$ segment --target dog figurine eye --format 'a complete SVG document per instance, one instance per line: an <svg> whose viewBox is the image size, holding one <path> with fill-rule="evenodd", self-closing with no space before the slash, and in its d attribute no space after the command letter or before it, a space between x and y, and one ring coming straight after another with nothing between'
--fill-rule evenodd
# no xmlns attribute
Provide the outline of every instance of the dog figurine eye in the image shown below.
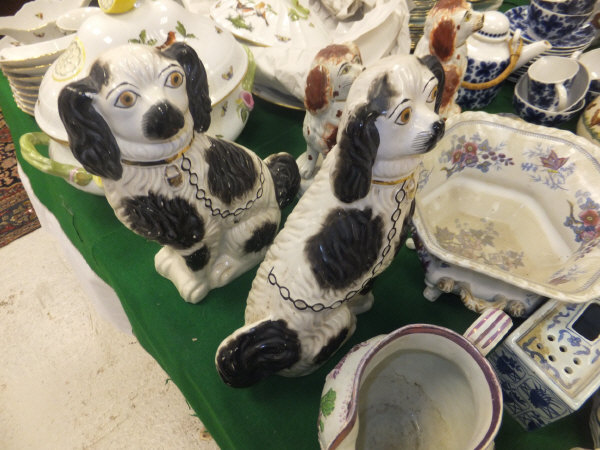
<svg viewBox="0 0 600 450"><path fill-rule="evenodd" d="M135 92L128 90L121 93L118 97L115 102L115 106L121 108L130 108L136 103L138 96Z"/></svg>
<svg viewBox="0 0 600 450"><path fill-rule="evenodd" d="M184 76L181 72L177 71L172 71L168 76L165 82L165 86L173 88L176 88L182 85L184 80Z"/></svg>
<svg viewBox="0 0 600 450"><path fill-rule="evenodd" d="M399 125L403 125L409 122L411 118L412 114L412 107L408 107L401 111L401 112L397 118L395 122L395 123Z"/></svg>
<svg viewBox="0 0 600 450"><path fill-rule="evenodd" d="M431 103L435 101L437 97L438 91L438 86L435 86L430 93L427 100L427 103Z"/></svg>
<svg viewBox="0 0 600 450"><path fill-rule="evenodd" d="M349 64L350 63L346 63L340 68L339 73L341 75L345 75L349 73L351 68Z"/></svg>

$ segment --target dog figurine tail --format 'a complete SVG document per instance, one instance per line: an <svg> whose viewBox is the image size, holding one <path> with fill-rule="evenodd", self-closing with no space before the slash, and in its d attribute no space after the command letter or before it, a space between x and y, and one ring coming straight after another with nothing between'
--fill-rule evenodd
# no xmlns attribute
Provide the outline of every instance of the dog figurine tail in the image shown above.
<svg viewBox="0 0 600 450"><path fill-rule="evenodd" d="M281 210L289 205L294 199L299 191L301 178L297 164L294 158L289 153L277 153L269 156L265 161L270 171L273 181L278 204Z"/></svg>
<svg viewBox="0 0 600 450"><path fill-rule="evenodd" d="M219 373L224 382L230 386L238 388L248 387L268 376L290 367L300 359L300 342L296 332L288 328L285 320L264 320L244 327L223 342L218 348L216 356L216 365Z"/></svg>

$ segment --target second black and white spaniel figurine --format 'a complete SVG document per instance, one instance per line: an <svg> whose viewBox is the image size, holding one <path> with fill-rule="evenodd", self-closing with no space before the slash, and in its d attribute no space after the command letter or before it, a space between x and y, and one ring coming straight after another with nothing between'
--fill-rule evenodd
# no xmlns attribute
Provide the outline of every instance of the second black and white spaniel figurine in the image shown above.
<svg viewBox="0 0 600 450"><path fill-rule="evenodd" d="M264 161L251 151L234 143L209 136L203 132L209 127L211 109L206 72L195 51L188 45L176 42L165 47L155 48L138 44L130 44L109 49L93 63L88 76L64 87L59 96L59 113L66 129L73 154L87 171L102 178L105 194L118 219L134 232L163 246L154 259L158 272L173 282L185 300L194 303L200 301L210 289L224 285L261 261L279 226L282 208L297 195L300 179L294 157L284 153L271 156Z"/></svg>
<svg viewBox="0 0 600 450"><path fill-rule="evenodd" d="M404 240L404 222L410 217L417 184L414 173L423 153L429 151L443 135L444 123L437 114L443 89L444 71L436 57L429 55L421 59L411 55L398 55L383 59L360 74L352 85L342 117L336 145L328 155L310 187L301 198L272 244L259 268L247 300L244 326L234 332L221 343L216 354L217 369L225 383L235 387L249 386L274 373L289 376L298 376L310 373L328 359L354 333L357 314L369 309L373 301L371 282L389 266Z"/></svg>

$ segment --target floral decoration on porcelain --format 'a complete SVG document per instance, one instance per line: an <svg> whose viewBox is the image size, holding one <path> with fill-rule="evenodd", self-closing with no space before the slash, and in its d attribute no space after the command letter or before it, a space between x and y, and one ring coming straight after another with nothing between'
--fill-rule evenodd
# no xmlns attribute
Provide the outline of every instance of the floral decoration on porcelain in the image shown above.
<svg viewBox="0 0 600 450"><path fill-rule="evenodd" d="M488 139L483 139L477 132L468 138L464 135L452 137L452 145L450 150L442 154L440 161L449 163L446 167L442 167L441 170L445 170L448 178L455 173L460 172L466 168L474 168L486 173L492 168L499 169L505 166L514 165L513 159L507 156L502 151L506 146L506 142L501 142L496 146L491 146Z"/></svg>
<svg viewBox="0 0 600 450"><path fill-rule="evenodd" d="M565 185L568 177L574 173L576 166L572 163L568 163L569 157L559 157L553 147L545 148L540 144L534 149L528 149L523 154L532 161L522 163L521 167L523 171L531 173L531 180L535 182L540 182L548 186L552 189L565 189Z"/></svg>
<svg viewBox="0 0 600 450"><path fill-rule="evenodd" d="M496 240L500 235L496 229L493 222L481 219L482 228L474 228L466 223L461 223L458 219L455 221L456 231L452 231L445 227L436 227L435 237L440 243L445 248L458 254L466 258L484 261L485 263L507 271L517 267L524 267L523 260L524 252L519 252L512 250L498 250L498 246Z"/></svg>

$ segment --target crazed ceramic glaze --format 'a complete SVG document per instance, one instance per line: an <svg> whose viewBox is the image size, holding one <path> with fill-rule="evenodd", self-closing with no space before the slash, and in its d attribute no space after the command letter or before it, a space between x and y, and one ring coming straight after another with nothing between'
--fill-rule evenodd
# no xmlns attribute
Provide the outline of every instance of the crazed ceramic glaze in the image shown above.
<svg viewBox="0 0 600 450"><path fill-rule="evenodd" d="M543 296L571 302L586 302L600 295L599 271L600 243L600 163L596 145L567 131L538 126L509 118L480 112L467 112L448 122L445 137L423 160L424 168L419 177L419 188L413 222L428 252L447 263L466 268Z"/></svg>
<svg viewBox="0 0 600 450"><path fill-rule="evenodd" d="M336 145L328 155L309 188L300 199L273 243L258 271L247 299L244 326L235 331L220 344L216 356L217 368L224 382L235 387L249 386L274 373L289 376L299 376L310 373L326 361L353 333L356 325L356 315L369 309L374 299L371 290L373 279L388 267L405 238L404 223L410 215L416 186L414 171L423 155L433 147L443 134L444 124L437 113L441 98L443 70L436 58L428 56L420 60L412 55L400 55L386 58L362 72L351 87L341 121Z"/></svg>
<svg viewBox="0 0 600 450"><path fill-rule="evenodd" d="M502 386L505 409L528 431L544 426L576 411L600 387L600 378L598 372L600 353L600 344L598 338L600 331L600 303L597 299L588 303L574 304L562 303L554 300L546 303L513 332L508 337L503 343L491 352L488 358L495 370Z"/></svg>
<svg viewBox="0 0 600 450"><path fill-rule="evenodd" d="M439 59L444 67L445 77L444 93L440 110L443 117L447 117L460 113L460 108L456 103L457 95L467 67L467 47L466 42L468 37L482 28L484 21L483 13L473 10L470 3L463 0L444 0L436 3L429 12L426 19L423 36L416 45L414 53L417 57L429 54L434 55Z"/></svg>
<svg viewBox="0 0 600 450"><path fill-rule="evenodd" d="M512 324L510 318L500 311L489 309L462 336L446 328L423 324L407 325L387 335L377 336L352 348L328 375L322 391L318 421L319 446L324 450L389 448L422 449L443 448L449 450L478 449L493 449L493 441L500 425L502 413L502 397L498 381L490 365L473 343L486 341L491 349L509 330Z"/></svg>
<svg viewBox="0 0 600 450"><path fill-rule="evenodd" d="M324 158L335 145L342 113L351 85L364 68L358 47L351 43L346 44L333 44L324 48L317 53L309 71L307 78L304 101L306 113L303 125L303 136L307 144L306 152L299 157L298 161L301 177L305 180L313 178L316 172L319 157Z"/></svg>
<svg viewBox="0 0 600 450"><path fill-rule="evenodd" d="M88 172L101 177L106 196L118 219L134 232L163 246L154 259L157 272L174 282L184 300L194 303L202 300L209 290L226 284L258 263L277 232L282 208L291 202L297 193L300 178L294 158L287 154L272 155L264 161L251 151L234 143L209 136L205 133L210 125L211 106L205 69L193 48L183 43L177 42L156 48L141 44L126 44L101 53L87 76L66 85L61 92L58 101L60 117L68 134L70 147L75 157Z"/></svg>

